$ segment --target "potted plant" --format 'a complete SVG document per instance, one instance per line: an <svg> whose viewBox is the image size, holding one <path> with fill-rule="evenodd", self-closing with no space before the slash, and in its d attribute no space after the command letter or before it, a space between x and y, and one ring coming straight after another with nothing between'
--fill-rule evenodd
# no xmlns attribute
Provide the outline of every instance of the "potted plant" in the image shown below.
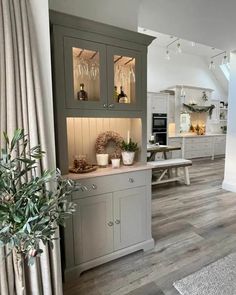
<svg viewBox="0 0 236 295"><path fill-rule="evenodd" d="M124 165L132 165L134 161L135 153L138 149L138 144L132 141L132 139L131 138L128 142L122 141L121 147L122 151L122 160Z"/></svg>
<svg viewBox="0 0 236 295"><path fill-rule="evenodd" d="M66 217L75 211L75 204L71 202L67 201L67 197L74 189L74 185L72 181L62 178L59 170L53 171L46 170L41 173L39 171L40 160L44 153L40 148L40 146L28 147L28 140L22 129L17 129L11 141L5 132L4 137L3 147L0 153L0 246L7 246L8 255L13 254L14 273L20 286L19 294L26 294L24 274L25 262L28 262L28 265L32 265L40 254L43 253L42 244L53 247L53 240L57 238L55 235L58 225L63 225Z"/></svg>

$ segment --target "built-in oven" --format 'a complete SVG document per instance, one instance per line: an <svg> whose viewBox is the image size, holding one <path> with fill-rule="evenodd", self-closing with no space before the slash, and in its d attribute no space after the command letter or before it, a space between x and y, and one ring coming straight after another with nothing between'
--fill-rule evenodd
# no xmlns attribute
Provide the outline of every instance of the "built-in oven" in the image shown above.
<svg viewBox="0 0 236 295"><path fill-rule="evenodd" d="M165 132L163 133L154 133L155 139L155 143L158 143L160 145L167 145L167 133Z"/></svg>
<svg viewBox="0 0 236 295"><path fill-rule="evenodd" d="M152 133L155 137L155 142L160 144L161 145L166 145L167 143L167 114L165 113L153 113L152 118Z"/></svg>
<svg viewBox="0 0 236 295"><path fill-rule="evenodd" d="M167 132L167 114L165 113L153 113L152 116L152 131L153 133L160 132Z"/></svg>

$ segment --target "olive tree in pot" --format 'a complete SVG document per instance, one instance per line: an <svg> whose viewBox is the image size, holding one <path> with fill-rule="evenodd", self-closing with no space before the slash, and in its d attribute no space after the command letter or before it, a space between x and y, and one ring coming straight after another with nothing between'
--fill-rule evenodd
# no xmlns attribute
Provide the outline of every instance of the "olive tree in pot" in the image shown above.
<svg viewBox="0 0 236 295"><path fill-rule="evenodd" d="M135 154L135 153L138 149L138 147L137 143L133 142L131 138L127 144L124 140L121 145L122 153L122 160L124 165L133 165Z"/></svg>
<svg viewBox="0 0 236 295"><path fill-rule="evenodd" d="M53 240L57 238L55 235L58 225L64 225L65 218L75 211L75 204L67 200L67 196L74 190L74 182L62 178L59 170L53 171L46 170L39 174L40 160L44 153L38 145L32 148L28 148L28 140L22 129L17 129L11 141L5 132L3 147L0 154L0 246L6 246L7 251L7 255L12 254L14 266L14 272L18 286L17 294L26 294L24 270L25 272L25 267L30 267L41 253L43 253L42 244L53 247Z"/></svg>

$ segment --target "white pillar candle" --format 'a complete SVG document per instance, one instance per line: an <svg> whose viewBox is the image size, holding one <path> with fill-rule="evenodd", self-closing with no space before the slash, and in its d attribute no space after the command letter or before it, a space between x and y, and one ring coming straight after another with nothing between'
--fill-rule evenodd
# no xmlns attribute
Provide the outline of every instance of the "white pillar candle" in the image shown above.
<svg viewBox="0 0 236 295"><path fill-rule="evenodd" d="M127 135L127 142L129 145L130 141L130 130L128 130Z"/></svg>
<svg viewBox="0 0 236 295"><path fill-rule="evenodd" d="M153 135L151 135L150 139L151 141L155 140L155 136Z"/></svg>

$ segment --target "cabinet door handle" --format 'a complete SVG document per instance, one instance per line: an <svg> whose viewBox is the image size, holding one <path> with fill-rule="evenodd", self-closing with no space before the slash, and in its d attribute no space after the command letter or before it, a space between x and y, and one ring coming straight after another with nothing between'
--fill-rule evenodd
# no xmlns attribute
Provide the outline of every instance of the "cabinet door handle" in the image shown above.
<svg viewBox="0 0 236 295"><path fill-rule="evenodd" d="M107 104L103 104L103 107L106 108L109 106Z"/></svg>
<svg viewBox="0 0 236 295"><path fill-rule="evenodd" d="M92 189L95 190L97 189L97 185L93 184L92 185Z"/></svg>
<svg viewBox="0 0 236 295"><path fill-rule="evenodd" d="M129 178L128 180L130 183L134 183L134 179L133 178Z"/></svg>
<svg viewBox="0 0 236 295"><path fill-rule="evenodd" d="M108 221L108 226L110 226L110 227L114 225L114 224L111 220L109 223Z"/></svg>
<svg viewBox="0 0 236 295"><path fill-rule="evenodd" d="M112 108L114 107L114 104L111 104L107 107Z"/></svg>
<svg viewBox="0 0 236 295"><path fill-rule="evenodd" d="M120 224L120 220L116 219L115 222L116 224Z"/></svg>

